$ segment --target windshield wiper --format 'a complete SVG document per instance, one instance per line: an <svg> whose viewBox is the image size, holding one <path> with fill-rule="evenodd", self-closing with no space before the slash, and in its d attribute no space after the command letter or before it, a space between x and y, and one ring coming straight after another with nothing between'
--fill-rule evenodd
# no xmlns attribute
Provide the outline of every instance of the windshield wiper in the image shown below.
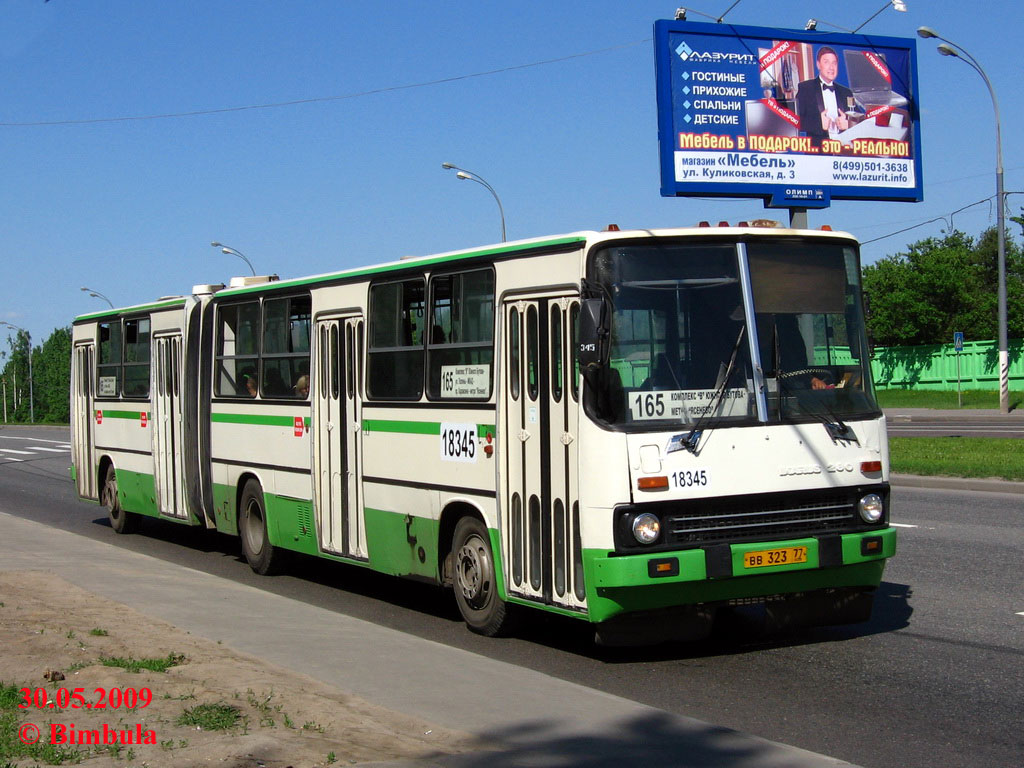
<svg viewBox="0 0 1024 768"><path fill-rule="evenodd" d="M746 329L744 324L740 329L730 359L716 391L702 415L688 433L681 433L670 438L665 449L666 454L682 450L686 450L695 455L697 454L705 423L709 417L718 407L734 370L738 352Z"/></svg>

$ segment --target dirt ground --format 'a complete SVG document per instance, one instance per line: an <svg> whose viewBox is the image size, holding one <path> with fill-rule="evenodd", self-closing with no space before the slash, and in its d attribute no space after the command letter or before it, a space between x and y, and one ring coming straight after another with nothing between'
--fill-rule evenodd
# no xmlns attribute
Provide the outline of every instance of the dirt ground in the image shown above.
<svg viewBox="0 0 1024 768"><path fill-rule="evenodd" d="M468 735L449 731L376 706L309 678L274 666L144 616L126 606L100 598L46 572L0 572L0 682L5 687L45 689L48 701L58 700L58 689L82 688L90 709L17 708L15 730L29 724L39 727L42 744L51 741L51 724L65 725L65 733L104 729L126 731L156 743L74 746L88 768L112 768L116 766L223 766L227 768L275 768L338 765L427 757L461 752L480 747ZM177 723L184 711L203 704L231 705L239 710L238 724L229 730L208 730ZM95 705L113 689L151 689L153 702L144 708L99 708ZM163 659L171 655L180 662L163 672L135 672L102 664L100 658ZM42 758L0 751L0 765L31 766L48 763ZM0 734L0 745L19 750L18 734Z"/></svg>

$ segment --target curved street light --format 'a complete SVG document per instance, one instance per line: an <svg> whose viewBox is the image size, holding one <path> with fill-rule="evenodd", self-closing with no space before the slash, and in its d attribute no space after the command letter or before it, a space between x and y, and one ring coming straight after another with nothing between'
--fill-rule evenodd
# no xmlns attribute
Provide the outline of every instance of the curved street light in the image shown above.
<svg viewBox="0 0 1024 768"><path fill-rule="evenodd" d="M89 296L101 299L105 301L109 304L112 309L116 308L115 307L112 301L106 296L90 288L84 286L79 289L84 292L88 292Z"/></svg>
<svg viewBox="0 0 1024 768"><path fill-rule="evenodd" d="M502 242L506 242L506 229L505 218L502 204L499 197L494 189L488 182L478 175L474 173L456 166L447 162L445 162L440 165L444 169L457 170L456 177L460 179L475 181L485 187L493 196L498 206L501 219Z"/></svg>
<svg viewBox="0 0 1024 768"><path fill-rule="evenodd" d="M33 384L32 361L32 350L31 335L27 330L6 321L0 321L0 325L25 333L28 344L28 358L30 397L30 423L34 423L34 395Z"/></svg>
<svg viewBox="0 0 1024 768"><path fill-rule="evenodd" d="M225 245L217 241L214 241L210 243L212 247L220 248L223 254L236 256L243 260L249 267L253 276L256 276L256 272L248 258L242 253L236 249Z"/></svg>
<svg viewBox="0 0 1024 768"><path fill-rule="evenodd" d="M998 272L997 294L999 370L999 389L1000 413L1009 414L1009 365L1007 329L1007 301L1006 284L1004 191L1000 112L996 96L991 82L982 67L972 55L960 46L943 37L929 27L923 26L917 29L917 35L924 39L935 38L944 41L936 48L941 55L954 57L968 64L980 75L988 89L994 107L996 134L996 176Z"/></svg>

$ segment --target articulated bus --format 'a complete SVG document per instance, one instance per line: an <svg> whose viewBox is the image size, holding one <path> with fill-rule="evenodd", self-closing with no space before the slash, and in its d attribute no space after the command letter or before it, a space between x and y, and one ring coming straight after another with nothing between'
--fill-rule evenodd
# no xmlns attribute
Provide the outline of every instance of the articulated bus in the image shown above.
<svg viewBox="0 0 1024 768"><path fill-rule="evenodd" d="M763 223L658 230L582 232L416 258L298 279L234 278L229 285L197 285L188 295L77 317L73 327L73 472L79 497L106 505L113 530L125 534L144 516L235 534L253 571L269 574L296 552L451 587L467 626L483 635L505 634L524 605L592 622L600 643L647 643L706 637L719 610L753 604L784 627L865 621L897 536L889 524L889 464L884 418L874 398L862 306L858 243L847 233L788 229Z"/></svg>

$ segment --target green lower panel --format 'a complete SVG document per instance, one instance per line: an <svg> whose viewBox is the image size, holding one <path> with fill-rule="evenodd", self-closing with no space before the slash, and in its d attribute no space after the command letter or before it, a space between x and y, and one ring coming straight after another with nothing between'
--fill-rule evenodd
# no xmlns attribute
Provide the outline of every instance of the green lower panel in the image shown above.
<svg viewBox="0 0 1024 768"><path fill-rule="evenodd" d="M212 490L213 494L214 512L216 527L219 532L231 535L238 535L238 530L236 510L237 490L234 486L218 484L214 483Z"/></svg>
<svg viewBox="0 0 1024 768"><path fill-rule="evenodd" d="M146 516L159 517L159 512L156 502L154 476L150 474L142 473L121 469L115 466L115 474L121 507L126 511Z"/></svg>
<svg viewBox="0 0 1024 768"><path fill-rule="evenodd" d="M374 569L391 575L419 577L439 581L437 543L439 535L439 524L436 520L367 508L364 510L367 545L370 559L370 566Z"/></svg>
<svg viewBox="0 0 1024 768"><path fill-rule="evenodd" d="M891 528L875 532L842 535L843 566L831 568L819 568L818 542L813 539L732 545L732 577L707 580L704 551L694 550L614 557L607 550L585 550L584 557L590 621L600 622L622 613L673 607L677 606L837 587L875 587L880 583L886 559L895 553L896 531ZM743 566L743 553L788 546L807 546L807 562L747 570ZM678 558L679 574L665 577L651 577L648 562ZM861 551L861 541L866 538L881 538L882 548L878 554L864 555Z"/></svg>
<svg viewBox="0 0 1024 768"><path fill-rule="evenodd" d="M265 493L264 498L267 518L268 536L271 543L275 546L311 555L319 554L317 536L313 520L312 501L274 495Z"/></svg>
<svg viewBox="0 0 1024 768"><path fill-rule="evenodd" d="M138 514L187 525L197 525L201 524L191 513L187 519L182 519L161 515L156 500L155 480L153 475L120 469L115 466L115 472L121 505L124 510Z"/></svg>

